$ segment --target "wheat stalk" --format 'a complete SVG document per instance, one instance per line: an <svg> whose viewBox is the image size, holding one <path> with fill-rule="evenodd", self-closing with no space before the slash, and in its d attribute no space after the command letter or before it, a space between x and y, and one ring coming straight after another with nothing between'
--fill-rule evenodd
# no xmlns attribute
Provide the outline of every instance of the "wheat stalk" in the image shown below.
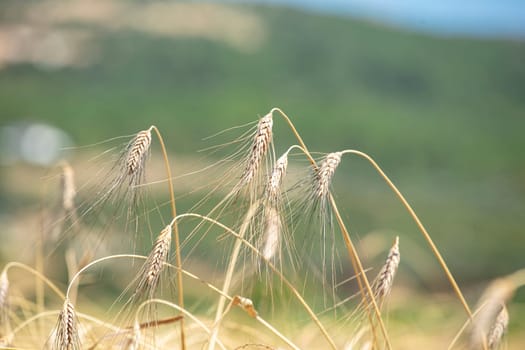
<svg viewBox="0 0 525 350"><path fill-rule="evenodd" d="M269 113L259 120L254 138L251 147L251 151L246 164L245 170L241 178L241 185L243 186L251 182L256 175L262 161L268 149L271 142L272 136L273 118L271 114Z"/></svg>
<svg viewBox="0 0 525 350"><path fill-rule="evenodd" d="M383 301L389 294L391 290L393 283L394 278L398 268L400 262L399 241L399 237L396 237L393 245L390 250L385 263L378 274L372 285L374 294L380 301Z"/></svg>
<svg viewBox="0 0 525 350"><path fill-rule="evenodd" d="M125 162L126 166L127 174L131 176L138 174L143 166L148 151L151 144L151 128L149 129L138 132L134 138L130 143Z"/></svg>

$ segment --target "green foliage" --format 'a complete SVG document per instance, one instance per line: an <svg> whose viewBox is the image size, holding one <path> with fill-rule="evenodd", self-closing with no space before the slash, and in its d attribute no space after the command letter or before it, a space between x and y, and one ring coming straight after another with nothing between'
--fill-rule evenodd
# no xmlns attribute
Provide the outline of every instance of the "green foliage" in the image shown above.
<svg viewBox="0 0 525 350"><path fill-rule="evenodd" d="M522 153L525 146L523 113L525 105L525 47L522 42L430 37L339 17L272 8L252 7L253 11L262 17L268 33L263 46L249 54L206 39L162 39L135 32L106 32L101 38L101 61L89 68L42 71L27 65L11 66L0 71L0 118L2 123L23 119L44 120L64 128L81 145L123 134L131 134L153 123L164 131L173 150L189 153L202 147L201 138L227 127L255 119L254 111L264 114L273 106L279 106L293 115L305 139L313 150L327 152L347 148L358 148L374 156L415 200L415 205L447 252L452 266L459 266L460 273L476 278L506 271L521 260L524 245L512 243L521 241L522 224L515 219L525 208L523 178L525 171ZM413 227L400 209L385 199L389 195L379 181L368 180L366 187L348 189L344 196L348 207L355 205L358 213L374 208L384 214L366 221L356 217L358 231L366 232L377 227L392 227L411 234ZM345 170L352 178L367 177L370 173L356 165ZM468 260L463 256L474 238L479 246L470 250ZM493 239L498 236L498 251L494 250ZM378 188L374 194L362 189ZM507 259L495 259L502 253Z"/></svg>

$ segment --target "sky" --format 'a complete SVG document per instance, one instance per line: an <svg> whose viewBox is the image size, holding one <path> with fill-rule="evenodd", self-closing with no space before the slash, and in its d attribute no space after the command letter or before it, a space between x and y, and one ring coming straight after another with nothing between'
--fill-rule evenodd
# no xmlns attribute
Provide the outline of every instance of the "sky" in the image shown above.
<svg viewBox="0 0 525 350"><path fill-rule="evenodd" d="M386 0L248 0L252 2L271 4L284 4L295 7L317 11L351 16L380 22L391 25L444 36L463 36L525 39L525 0Z"/></svg>

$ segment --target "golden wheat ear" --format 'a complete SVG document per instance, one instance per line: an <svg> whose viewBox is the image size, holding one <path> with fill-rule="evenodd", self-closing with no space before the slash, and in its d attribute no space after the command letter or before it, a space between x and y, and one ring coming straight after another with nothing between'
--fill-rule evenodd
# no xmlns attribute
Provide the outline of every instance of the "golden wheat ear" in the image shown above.
<svg viewBox="0 0 525 350"><path fill-rule="evenodd" d="M506 331L508 327L509 319L509 315L506 307L502 304L501 310L498 314L491 328L488 333L487 340L488 347L490 350L497 349L499 346Z"/></svg>
<svg viewBox="0 0 525 350"><path fill-rule="evenodd" d="M129 145L125 163L126 169L127 174L132 177L138 173L144 168L144 164L151 144L151 127L150 129L139 131Z"/></svg>
<svg viewBox="0 0 525 350"><path fill-rule="evenodd" d="M160 274L164 267L164 265L167 261L169 254L171 244L172 230L171 225L167 225L160 233L144 265L145 269L144 274L142 278L147 288L154 292L159 282Z"/></svg>
<svg viewBox="0 0 525 350"><path fill-rule="evenodd" d="M158 287L162 272L164 269L168 261L172 239L172 225L170 224L161 230L150 252L140 270L137 277L138 282L134 293L132 297L132 302L142 301L144 296L149 299L153 298Z"/></svg>
<svg viewBox="0 0 525 350"><path fill-rule="evenodd" d="M373 292L380 305L382 305L385 299L390 293L393 284L394 278L398 268L400 261L399 241L399 237L396 237L393 245L390 250L385 263L378 274L372 285Z"/></svg>
<svg viewBox="0 0 525 350"><path fill-rule="evenodd" d="M267 152L272 139L273 118L271 112L259 120L254 138L252 144L250 153L246 162L245 169L241 177L240 187L250 184L249 183L254 179Z"/></svg>
<svg viewBox="0 0 525 350"><path fill-rule="evenodd" d="M288 154L292 148L297 147L292 145L275 163L272 172L266 185L263 202L264 204L262 223L263 227L263 235L258 241L258 245L262 253L262 257L266 260L269 260L276 256L279 256L282 238L283 223L279 209L281 205L281 186L287 171L288 163Z"/></svg>
<svg viewBox="0 0 525 350"><path fill-rule="evenodd" d="M315 180L313 186L313 192L315 197L325 203L330 192L330 186L337 167L341 161L342 153L340 152L334 152L327 155L321 164L316 170L315 176Z"/></svg>
<svg viewBox="0 0 525 350"><path fill-rule="evenodd" d="M59 315L57 327L55 331L55 338L53 344L54 344L53 348L61 350L74 350L81 349L80 338L79 340L77 318L74 306L68 299L66 299L62 310Z"/></svg>

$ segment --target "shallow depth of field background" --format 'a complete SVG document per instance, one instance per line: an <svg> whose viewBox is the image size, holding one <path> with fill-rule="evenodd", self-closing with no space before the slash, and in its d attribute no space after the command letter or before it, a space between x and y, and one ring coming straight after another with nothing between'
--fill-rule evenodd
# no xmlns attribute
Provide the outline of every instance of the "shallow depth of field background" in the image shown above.
<svg viewBox="0 0 525 350"><path fill-rule="evenodd" d="M15 260L32 261L31 249L16 243L25 230L38 230L38 208L50 186L49 175L56 159L54 148L69 147L63 156L82 169L79 160L105 150L103 146L80 147L124 135L130 135L155 123L163 133L171 153L175 175L192 169L204 156L195 152L213 143L202 139L224 129L253 121L278 106L290 115L311 150L325 153L354 147L374 157L409 200L441 250L472 306L488 281L525 267L525 37L493 38L419 32L346 16L287 7L193 2L105 1L3 1L0 5L0 119L2 156L0 198L0 237L5 243L0 248L0 263ZM461 325L462 310L422 237L392 193L364 161L350 157L344 160L335 177L334 190L367 266L380 264L393 235L400 235L402 262L394 287L391 321L398 334L438 334L442 326L451 334ZM511 320L508 348L520 348L520 330L525 329L525 293L519 292L509 307ZM282 151L293 141L283 122L275 118L275 137ZM176 188L182 211L192 205L189 184ZM47 126L63 130L59 138ZM452 325L439 324L453 318Z"/></svg>

